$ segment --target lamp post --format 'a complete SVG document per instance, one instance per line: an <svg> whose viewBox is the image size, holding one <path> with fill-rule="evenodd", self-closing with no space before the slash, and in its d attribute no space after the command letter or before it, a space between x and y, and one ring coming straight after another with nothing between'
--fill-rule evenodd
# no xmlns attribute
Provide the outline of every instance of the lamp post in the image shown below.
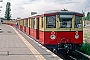
<svg viewBox="0 0 90 60"><path fill-rule="evenodd" d="M90 6L86 6L84 10L83 9L84 19L84 28L85 26L85 13L86 9Z"/></svg>
<svg viewBox="0 0 90 60"><path fill-rule="evenodd" d="M84 18L85 16L86 7L87 8L90 6L86 6L83 12L84 14Z"/></svg>

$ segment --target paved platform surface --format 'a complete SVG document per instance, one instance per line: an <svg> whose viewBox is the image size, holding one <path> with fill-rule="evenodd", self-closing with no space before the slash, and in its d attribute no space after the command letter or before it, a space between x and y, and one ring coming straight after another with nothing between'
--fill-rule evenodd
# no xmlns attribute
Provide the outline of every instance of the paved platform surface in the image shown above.
<svg viewBox="0 0 90 60"><path fill-rule="evenodd" d="M0 29L0 60L62 60L62 59L50 51L46 48L41 45L37 42L35 41L24 33L20 31L15 29L15 28L8 25L3 25L5 24L2 25L1 23L0 27L1 31Z"/></svg>

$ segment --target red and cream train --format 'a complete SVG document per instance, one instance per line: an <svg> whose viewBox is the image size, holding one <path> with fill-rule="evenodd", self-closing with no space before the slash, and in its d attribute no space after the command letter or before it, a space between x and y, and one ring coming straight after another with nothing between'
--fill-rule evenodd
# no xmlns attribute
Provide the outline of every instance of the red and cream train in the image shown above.
<svg viewBox="0 0 90 60"><path fill-rule="evenodd" d="M43 13L45 14L31 16L31 17L18 20L17 19L18 25L18 29L19 29L27 34L33 38L39 41L41 44L54 50L64 49L67 50L74 50L81 46L83 42L83 14L76 12L69 11L65 10L60 10L62 11L51 12ZM16 20L9 20L11 21L6 21L6 24L13 26L15 26L15 24Z"/></svg>

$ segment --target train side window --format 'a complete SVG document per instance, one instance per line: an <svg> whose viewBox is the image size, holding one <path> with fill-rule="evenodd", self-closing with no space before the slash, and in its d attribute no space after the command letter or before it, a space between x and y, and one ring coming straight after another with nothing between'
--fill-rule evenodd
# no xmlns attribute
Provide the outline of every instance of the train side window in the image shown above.
<svg viewBox="0 0 90 60"><path fill-rule="evenodd" d="M31 18L31 27L32 29L33 22Z"/></svg>
<svg viewBox="0 0 90 60"><path fill-rule="evenodd" d="M24 26L24 20L22 20L22 26Z"/></svg>
<svg viewBox="0 0 90 60"><path fill-rule="evenodd" d="M28 20L26 20L26 27L28 27Z"/></svg>
<svg viewBox="0 0 90 60"><path fill-rule="evenodd" d="M34 28L35 24L35 18L32 18L31 21L31 28Z"/></svg>
<svg viewBox="0 0 90 60"><path fill-rule="evenodd" d="M75 23L74 27L77 28L81 28L82 26L82 17L76 16L75 17L75 22L73 23Z"/></svg>
<svg viewBox="0 0 90 60"><path fill-rule="evenodd" d="M35 19L33 19L33 28L35 28Z"/></svg>
<svg viewBox="0 0 90 60"><path fill-rule="evenodd" d="M46 19L46 28L56 28L56 16L47 16Z"/></svg>
<svg viewBox="0 0 90 60"><path fill-rule="evenodd" d="M43 18L43 16L41 19L42 23L41 28L43 28L43 20L44 22Z"/></svg>
<svg viewBox="0 0 90 60"><path fill-rule="evenodd" d="M30 27L30 17L28 20L28 27Z"/></svg>

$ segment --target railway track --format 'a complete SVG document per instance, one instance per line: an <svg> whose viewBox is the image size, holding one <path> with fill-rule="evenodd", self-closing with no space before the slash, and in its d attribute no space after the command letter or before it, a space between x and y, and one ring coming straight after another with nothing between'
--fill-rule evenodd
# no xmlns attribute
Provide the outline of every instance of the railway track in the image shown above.
<svg viewBox="0 0 90 60"><path fill-rule="evenodd" d="M90 59L85 56L76 51L72 51L67 55L73 60L88 60Z"/></svg>
<svg viewBox="0 0 90 60"><path fill-rule="evenodd" d="M77 51L70 51L67 53L63 50L59 51L57 52L59 53L54 53L63 59L64 60L90 60L90 56L89 58L87 55L85 55L82 53L76 50Z"/></svg>
<svg viewBox="0 0 90 60"><path fill-rule="evenodd" d="M70 60L90 60L90 57L89 59L86 55L82 54L80 53L82 52L80 52L76 50L77 51L71 51L67 54L65 54L69 57L68 60L72 59Z"/></svg>

